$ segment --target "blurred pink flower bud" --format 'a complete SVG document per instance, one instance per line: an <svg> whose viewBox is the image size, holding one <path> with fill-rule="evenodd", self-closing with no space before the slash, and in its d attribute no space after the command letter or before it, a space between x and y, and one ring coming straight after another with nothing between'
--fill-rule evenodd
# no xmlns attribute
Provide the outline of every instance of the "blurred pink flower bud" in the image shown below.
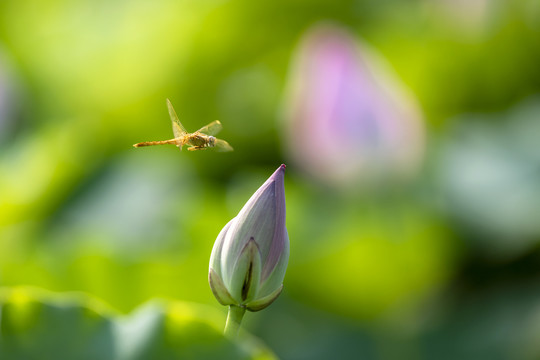
<svg viewBox="0 0 540 360"><path fill-rule="evenodd" d="M414 173L422 158L424 138L423 122L414 100L399 84L390 71L366 45L358 44L348 32L335 26L319 25L309 30L302 40L293 63L289 77L285 108L288 155L305 171L323 181L336 185L358 184L360 180L378 180L389 175L393 178Z"/></svg>
<svg viewBox="0 0 540 360"><path fill-rule="evenodd" d="M283 280L287 266L289 254L289 241L285 223L285 210L284 177L285 165L281 165L274 173L255 193L241 210L238 215L227 224L218 235L211 254L209 273L210 286L217 300L224 305L234 305L253 311L261 310L271 304L281 293Z"/></svg>

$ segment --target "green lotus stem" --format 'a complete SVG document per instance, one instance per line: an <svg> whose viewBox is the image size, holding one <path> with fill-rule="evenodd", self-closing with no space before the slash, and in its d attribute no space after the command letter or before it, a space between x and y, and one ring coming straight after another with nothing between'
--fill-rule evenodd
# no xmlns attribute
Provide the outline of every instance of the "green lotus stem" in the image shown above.
<svg viewBox="0 0 540 360"><path fill-rule="evenodd" d="M233 305L229 306L228 314L224 331L225 335L230 338L236 338L239 330L242 319L246 310L244 307Z"/></svg>

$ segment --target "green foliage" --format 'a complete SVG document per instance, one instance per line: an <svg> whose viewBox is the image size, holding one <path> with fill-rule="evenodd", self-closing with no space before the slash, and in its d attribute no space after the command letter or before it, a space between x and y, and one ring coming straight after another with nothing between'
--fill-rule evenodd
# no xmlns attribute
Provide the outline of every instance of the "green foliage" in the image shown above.
<svg viewBox="0 0 540 360"><path fill-rule="evenodd" d="M216 310L199 305L177 302L155 302L144 305L129 316L121 316L114 313L96 300L82 295L62 295L47 293L28 288L19 287L10 289L3 288L0 293L0 358L14 360L45 360L49 359L82 360L139 360L150 359L154 360L167 359L246 359L269 360L274 358L271 352L246 333L239 342L233 342L222 335L221 314L216 314Z"/></svg>

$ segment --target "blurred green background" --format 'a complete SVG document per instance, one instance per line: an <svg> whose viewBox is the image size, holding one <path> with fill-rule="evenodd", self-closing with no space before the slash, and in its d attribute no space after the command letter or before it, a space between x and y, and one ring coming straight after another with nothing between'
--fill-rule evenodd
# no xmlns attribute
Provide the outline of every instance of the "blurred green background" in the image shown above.
<svg viewBox="0 0 540 360"><path fill-rule="evenodd" d="M246 314L245 327L282 359L534 359L540 358L540 4L537 0L291 1L256 2L244 0L156 1L29 1L0 1L0 287L27 285L56 292L84 292L126 315L150 299L161 298L206 304L224 314L207 284L208 259L217 233L282 162L288 165L285 184L291 253L283 295L267 310ZM372 115L371 126L378 127L383 144L372 146L369 138L338 131L329 134L336 142L326 143L315 135L317 98L302 91L302 81L325 89L324 69L308 63L319 56L302 46L321 23L340 29L367 59L351 65L373 75L359 85L359 93L346 106L366 101L361 110ZM235 148L233 153L179 151L171 146L134 149L132 143L172 138L165 98L170 98L187 130L193 131L218 118L225 127L219 135ZM327 176L358 162L358 147L387 161L363 163L344 180ZM411 122L400 127L406 116L388 99L396 97L401 108L414 108ZM395 156L414 147L410 167ZM395 130L384 139L383 112ZM390 81L406 91L391 95L385 91ZM408 167L405 176L393 172L401 165ZM325 158L326 172L315 166ZM338 108L346 94L333 100Z"/></svg>

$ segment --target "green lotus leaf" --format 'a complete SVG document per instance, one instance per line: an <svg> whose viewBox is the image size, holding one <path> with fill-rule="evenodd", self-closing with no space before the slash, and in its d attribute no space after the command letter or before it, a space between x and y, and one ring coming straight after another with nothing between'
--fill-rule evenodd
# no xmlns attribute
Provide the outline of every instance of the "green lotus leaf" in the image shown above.
<svg viewBox="0 0 540 360"><path fill-rule="evenodd" d="M224 316L217 309L203 305L173 301L153 301L144 305L128 315L120 315L98 301L82 294L55 294L31 288L18 287L0 289L0 359L20 360L47 359L100 360L221 359L255 359L259 360L276 359L273 354L251 335L244 333L238 341L232 341L223 336L222 331Z"/></svg>

